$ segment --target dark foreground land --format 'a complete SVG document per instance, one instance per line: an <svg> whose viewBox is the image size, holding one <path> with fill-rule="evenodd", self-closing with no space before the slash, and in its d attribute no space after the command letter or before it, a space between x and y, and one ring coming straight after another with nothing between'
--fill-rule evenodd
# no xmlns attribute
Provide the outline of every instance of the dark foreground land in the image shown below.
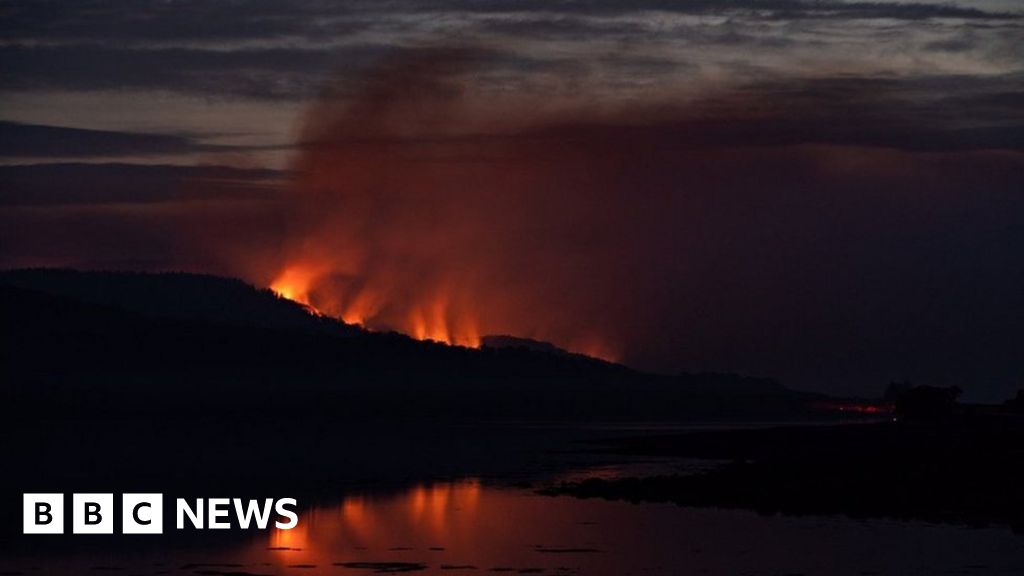
<svg viewBox="0 0 1024 576"><path fill-rule="evenodd" d="M1010 525L1017 533L1024 533L1024 423L1011 416L973 415L942 422L898 422L811 427L791 426L760 430L721 430L609 440L594 445L597 451L607 454L728 460L728 464L698 475L666 475L612 479L593 478L551 487L543 493L633 501L670 502L688 506L754 509L765 514L820 515L839 514L857 518L895 518L974 525Z"/></svg>
<svg viewBox="0 0 1024 576"><path fill-rule="evenodd" d="M0 273L0 453L3 459L3 505L17 511L21 492L163 492L176 495L297 496L310 505L357 487L397 487L435 478L479 477L510 481L583 467L597 459L702 459L727 463L700 474L587 480L556 485L546 493L640 501L669 501L689 506L743 508L770 513L889 517L1024 528L1024 426L1014 411L965 413L939 419L851 425L796 425L829 417L820 407L845 402L790 390L771 380L712 374L658 375L541 347L486 347L477 350L416 341L398 334L373 333L313 314L299 305L235 280L180 274L154 275L37 270ZM639 431L627 437L593 426L593 421L633 422L791 422L785 427L656 434ZM18 526L7 523L0 536L12 536ZM18 538L0 538L0 545L20 546Z"/></svg>
<svg viewBox="0 0 1024 576"><path fill-rule="evenodd" d="M229 415L353 417L427 417L436 419L663 420L719 418L724 412L739 420L818 418L811 409L822 397L787 389L771 379L715 374L651 374L585 356L524 346L485 346L475 349L414 340L401 334L372 332L315 314L296 303L233 279L186 274L85 273L67 270L24 270L0 273L0 333L5 343L0 352L0 421L36 420L41 412L50 417L109 418L146 414L160 420L188 415L204 417Z"/></svg>

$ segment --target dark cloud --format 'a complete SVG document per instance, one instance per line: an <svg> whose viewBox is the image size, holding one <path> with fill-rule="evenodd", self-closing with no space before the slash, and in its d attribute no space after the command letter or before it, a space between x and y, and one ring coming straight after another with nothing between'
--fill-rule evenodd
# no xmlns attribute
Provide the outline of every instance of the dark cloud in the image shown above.
<svg viewBox="0 0 1024 576"><path fill-rule="evenodd" d="M181 166L125 164L48 164L0 166L0 206L48 206L65 205L141 204L206 200L277 200L288 173L263 169L242 169L219 166Z"/></svg>
<svg viewBox="0 0 1024 576"><path fill-rule="evenodd" d="M1019 14L1000 12L991 12L975 8L939 3L875 2L804 0L646 0L625 2L618 0L562 0L558 1L528 0L524 1L512 0L493 2L470 0L443 0L423 3L411 2L405 5L410 8L489 12L618 14L641 11L660 11L684 14L711 14L754 13L763 18L880 18L918 20L935 18L986 19L1017 19Z"/></svg>
<svg viewBox="0 0 1024 576"><path fill-rule="evenodd" d="M227 95L264 98L303 98L316 94L325 73L342 65L358 66L387 51L382 47L352 47L341 55L321 50L281 49L257 49L225 52L188 49L129 49L99 46L16 47L0 47L0 70L5 78L4 87L10 89L120 90L124 89L163 90L219 96Z"/></svg>
<svg viewBox="0 0 1024 576"><path fill-rule="evenodd" d="M325 78L331 76L359 76L384 57L395 57L414 50L371 44L364 44L334 49L251 49L228 51L210 51L190 49L128 49L98 46L18 47L0 47L0 70L5 78L4 88L23 90L55 89L60 90L166 90L207 96L302 100L316 96L324 88ZM557 74L580 69L581 63L573 59L526 57L498 47L478 52L474 57L490 74L505 74L524 78L547 73ZM638 71L651 66L651 59L637 58ZM342 82L330 87L336 91L346 90ZM610 55L608 59L624 64L621 56Z"/></svg>
<svg viewBox="0 0 1024 576"><path fill-rule="evenodd" d="M1024 76L1009 75L985 79L957 76L872 77L860 76L825 77L794 80L776 80L753 83L698 106L705 118L690 122L679 131L704 145L767 145L826 144L889 148L923 151L948 151L994 149L1021 150L1024 145ZM719 115L729 118L743 118L745 122L721 126L713 119Z"/></svg>
<svg viewBox="0 0 1024 576"><path fill-rule="evenodd" d="M41 158L135 156L170 155L231 149L201 144L193 137L178 135L123 132L16 123L0 121L0 157L36 157Z"/></svg>
<svg viewBox="0 0 1024 576"><path fill-rule="evenodd" d="M353 12L346 2L247 0L232 2L207 2L200 0L165 2L157 0L140 2L129 0L71 0L59 4L43 1L5 1L0 8L5 16L0 21L0 34L9 39L47 39L55 41L97 41L116 45L128 41L158 42L162 41L207 40L219 42L299 36L316 33L325 35L349 33L363 26L350 20L336 20ZM328 16L337 18L328 25L317 19Z"/></svg>
<svg viewBox="0 0 1024 576"><path fill-rule="evenodd" d="M341 2L250 0L234 2L207 2L192 0L170 3L155 1L151 2L79 0L59 3L6 1L2 6L4 17L0 22L0 33L6 38L124 41L207 40L220 41L298 37L327 38L367 29L394 14L444 12L489 15L501 14L588 15L608 16L644 11L662 11L681 14L752 14L761 19L852 18L919 20L938 18L1007 20L1020 18L1019 14L995 12L943 3L875 2L804 0L644 0L625 2L621 0L582 1L578 0L503 0L499 1L451 0L380 2L357 1Z"/></svg>
<svg viewBox="0 0 1024 576"><path fill-rule="evenodd" d="M786 147L804 145L829 145L939 152L983 150L1024 150L1024 125L968 128L945 128L890 122L889 116L869 117L866 110L854 110L849 117L816 115L812 118L796 118L791 116L773 115L740 119L722 117L708 120L693 119L649 126L613 127L601 125L583 126L579 125L553 126L545 133L546 137L565 140L566 145L588 146L599 139L614 139L626 142L657 142L659 148L682 151L697 149L760 147Z"/></svg>
<svg viewBox="0 0 1024 576"><path fill-rule="evenodd" d="M270 170L233 168L220 166L176 166L113 164L43 164L39 165L0 167L0 268L73 265L85 268L137 270L207 270L240 277L253 277L281 240L281 191L288 174ZM258 262L248 255L258 255Z"/></svg>
<svg viewBox="0 0 1024 576"><path fill-rule="evenodd" d="M554 119L538 131L482 133L446 136L445 142L471 149L476 146L540 137L553 141L562 139L566 146L594 147L609 142L633 142L666 150L826 145L938 152L985 150L1024 150L1024 76L1002 76L983 81L958 76L898 77L841 76L756 82L711 94L682 106L668 102L633 105L628 119L614 113L607 117L592 115L576 118L569 114L564 124ZM464 87L440 75L434 81L447 93L461 91ZM352 135L347 133L341 142L321 141L303 143L318 146L352 146ZM476 56L459 61L474 68L486 64L487 60ZM378 145L388 145L386 135L374 133L366 137ZM369 143L368 139L354 139L358 145Z"/></svg>
<svg viewBox="0 0 1024 576"><path fill-rule="evenodd" d="M921 32L934 19L969 21L974 31L925 42L927 51L984 50L990 57L1011 60L1019 51L1018 30L986 30L983 26L1017 26L1022 14L997 13L945 3L859 2L780 0L734 0L555 2L479 2L460 0L425 2L273 2L252 0L236 2L71 2L57 7L45 2L10 2L3 5L0 32L7 42L0 50L0 72L6 90L93 90L154 89L217 96L302 100L315 96L326 73L357 74L385 55L436 36L490 38L498 34L508 43L492 64L507 90L536 85L538 76L560 67L603 69L612 77L605 84L629 87L639 81L652 82L697 69L693 62L633 48L671 42L702 47L739 47L753 51L824 47L841 39L830 32L802 34L803 21L896 20L889 43L909 37L908 27ZM580 58L579 54L515 50L510 45L531 40L585 43L597 41L616 42L616 48L601 47L592 57ZM687 25L685 30L659 24L649 11L728 17L714 26ZM739 57L733 67L739 76L748 62ZM459 18L436 20L437 12L457 14ZM795 28L782 30L774 26L781 23Z"/></svg>
<svg viewBox="0 0 1024 576"><path fill-rule="evenodd" d="M946 34L940 39L925 43L923 47L929 51L968 55L976 52L989 60L1021 60L1024 55L1024 26L1018 21L1001 23L983 22L965 24Z"/></svg>

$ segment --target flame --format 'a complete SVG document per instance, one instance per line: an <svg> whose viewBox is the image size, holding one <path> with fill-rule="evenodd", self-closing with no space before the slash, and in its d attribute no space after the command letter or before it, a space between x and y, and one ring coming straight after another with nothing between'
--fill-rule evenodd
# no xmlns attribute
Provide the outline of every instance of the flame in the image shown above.
<svg viewBox="0 0 1024 576"><path fill-rule="evenodd" d="M311 268L297 265L286 266L271 284L270 289L282 297L298 302L309 307L313 307L310 298L312 287L318 276Z"/></svg>
<svg viewBox="0 0 1024 576"><path fill-rule="evenodd" d="M447 293L440 293L433 298L422 304L413 307L408 316L408 323L406 329L410 335L419 340L429 340L449 344L476 348L480 346L480 336L477 327L477 320L471 315L466 314L454 315L449 306Z"/></svg>
<svg viewBox="0 0 1024 576"><path fill-rule="evenodd" d="M320 282L330 275L329 265L315 265L303 263L297 263L284 266L269 288L282 297L301 303L317 313L336 316L346 323L359 325L372 330L397 330L419 340L476 348L480 347L481 337L476 316L462 310L457 313L456 307L449 305L451 298L447 290L435 290L429 298L414 297L408 311L397 323L386 315L400 304L387 300L384 292L367 286L348 292L351 296L346 298L345 286L335 286L333 292L313 294Z"/></svg>
<svg viewBox="0 0 1024 576"><path fill-rule="evenodd" d="M379 295L375 292L369 289L365 289L358 292L351 302L347 304L340 315L343 321L350 324L366 325L368 320L377 314L383 302Z"/></svg>
<svg viewBox="0 0 1024 576"><path fill-rule="evenodd" d="M418 340L475 348L480 348L482 334L514 332L501 326L493 326L490 332L480 332L481 318L476 314L471 298L452 296L461 293L445 283L418 294L408 295L405 300L390 299L388 292L368 285L355 289L344 281L330 282L333 271L331 262L316 264L301 261L283 266L269 287L280 296L300 303L319 314L334 316L349 324L356 324L368 329L381 331L396 330ZM612 362L618 361L621 355L604 340L593 337L583 337L559 343L571 351ZM545 340L545 335L531 332L525 336Z"/></svg>

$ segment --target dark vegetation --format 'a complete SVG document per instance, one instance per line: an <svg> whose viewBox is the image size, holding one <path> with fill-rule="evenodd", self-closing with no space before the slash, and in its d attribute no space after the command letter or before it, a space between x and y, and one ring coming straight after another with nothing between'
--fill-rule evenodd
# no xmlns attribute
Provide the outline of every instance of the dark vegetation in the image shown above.
<svg viewBox="0 0 1024 576"><path fill-rule="evenodd" d="M308 416L320 413L330 416L418 416L434 418L564 418L650 420L690 417L771 418L804 416L813 395L792 392L769 380L727 375L682 375L671 377L641 373L620 365L500 338L500 344L476 350L417 341L396 333L373 333L312 313L300 305L232 279L184 274L87 273L64 270L26 270L0 273L0 311L3 325L2 390L6 420L32 413L27 408L45 405L49 414L126 414L207 411L280 414L295 409Z"/></svg>
<svg viewBox="0 0 1024 576"><path fill-rule="evenodd" d="M563 355L569 355L569 352L550 343L529 338L525 338L508 335L486 335L481 340L481 346L498 349L503 348L518 348Z"/></svg>

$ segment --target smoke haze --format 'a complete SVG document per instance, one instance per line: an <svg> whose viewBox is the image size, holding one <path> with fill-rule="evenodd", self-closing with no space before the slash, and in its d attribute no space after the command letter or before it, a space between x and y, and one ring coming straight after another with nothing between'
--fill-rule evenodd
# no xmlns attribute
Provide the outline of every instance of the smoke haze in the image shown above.
<svg viewBox="0 0 1024 576"><path fill-rule="evenodd" d="M1010 247L1023 245L1009 215L1022 201L1012 190L1021 162L1017 155L988 151L954 127L925 122L901 109L894 87L817 82L759 86L685 101L666 95L654 101L603 106L476 92L467 80L486 66L486 50L443 48L405 54L378 67L342 99L334 89L307 113L295 168L297 180L286 201L285 259L277 278L278 285L327 312L375 329L396 329L419 337L475 345L483 334L510 334L551 341L569 349L659 370L706 369L796 375L799 382L835 381L834 369L883 382L907 372L929 371L931 378L948 382L1012 362L1009 347L983 345L976 337L994 330L1013 339L1002 305L1020 310L1021 266L1013 264ZM957 371L932 369L929 350L953 348Z"/></svg>

